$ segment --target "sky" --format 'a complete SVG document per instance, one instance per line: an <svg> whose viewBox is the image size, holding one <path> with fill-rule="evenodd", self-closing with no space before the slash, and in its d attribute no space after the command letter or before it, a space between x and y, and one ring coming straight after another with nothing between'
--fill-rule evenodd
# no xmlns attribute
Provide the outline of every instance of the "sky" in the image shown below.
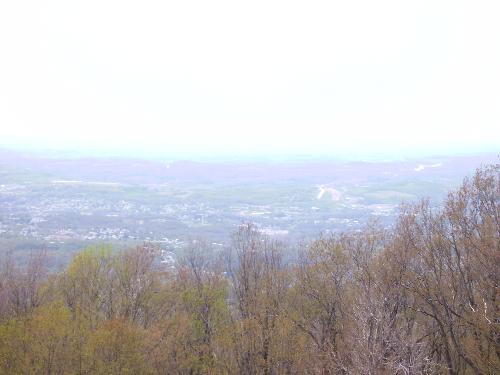
<svg viewBox="0 0 500 375"><path fill-rule="evenodd" d="M273 0L91 1L0 1L0 146L26 150L58 150L94 154L165 156L182 158L323 156L400 158L411 155L500 151L500 1L422 0L277 1Z"/></svg>

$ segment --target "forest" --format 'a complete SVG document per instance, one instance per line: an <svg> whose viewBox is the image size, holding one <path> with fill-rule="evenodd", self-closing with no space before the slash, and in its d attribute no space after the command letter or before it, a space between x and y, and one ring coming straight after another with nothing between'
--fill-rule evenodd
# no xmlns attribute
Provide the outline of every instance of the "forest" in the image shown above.
<svg viewBox="0 0 500 375"><path fill-rule="evenodd" d="M33 253L26 264L20 265L8 251L2 251L0 261L0 374L244 374L248 375L297 374L355 374L372 375L395 374L472 374L500 374L500 164L481 167L442 202L432 206L428 200L401 205L396 222L388 229L374 222L360 231L320 236L315 241L290 245L263 235L251 224L241 225L233 234L230 246L216 253L202 240L192 241L175 267L169 268L157 262L157 249L149 244L119 252L106 245L89 247L76 254L67 266L57 272L49 269L43 252Z"/></svg>

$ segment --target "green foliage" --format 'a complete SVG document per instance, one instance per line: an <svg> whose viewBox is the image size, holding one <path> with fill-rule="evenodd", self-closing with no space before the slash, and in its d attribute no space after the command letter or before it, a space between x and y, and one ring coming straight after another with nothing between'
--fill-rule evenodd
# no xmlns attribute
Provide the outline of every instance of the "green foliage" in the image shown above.
<svg viewBox="0 0 500 375"><path fill-rule="evenodd" d="M118 320L109 320L104 323L90 335L87 346L87 352L91 363L90 368L90 372L95 374L110 375L139 375L149 373L144 350L144 344L145 332L140 328L124 321Z"/></svg>
<svg viewBox="0 0 500 375"><path fill-rule="evenodd" d="M22 374L26 368L26 359L24 356L24 349L28 343L27 331L24 329L23 322L17 319L11 319L0 324L0 374Z"/></svg>

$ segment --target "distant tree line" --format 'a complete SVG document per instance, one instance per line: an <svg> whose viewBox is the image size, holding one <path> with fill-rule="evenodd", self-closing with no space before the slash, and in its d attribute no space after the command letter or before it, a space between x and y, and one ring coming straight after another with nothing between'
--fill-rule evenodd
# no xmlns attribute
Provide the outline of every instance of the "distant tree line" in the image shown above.
<svg viewBox="0 0 500 375"><path fill-rule="evenodd" d="M0 261L0 374L7 374L329 374L450 374L500 374L500 207L499 166L488 166L478 170L472 178L465 179L460 189L451 193L439 208L431 208L428 201L402 206L399 218L391 231L369 225L363 232L322 237L300 248L297 261L284 261L287 250L284 245L261 234L251 225L241 226L234 234L227 252L215 255L203 241L192 242L175 269L167 269L156 261L157 251L149 244L118 253L105 246L88 248L77 254L66 268L58 273L48 273L43 255L33 255L27 266L19 267L6 255Z"/></svg>

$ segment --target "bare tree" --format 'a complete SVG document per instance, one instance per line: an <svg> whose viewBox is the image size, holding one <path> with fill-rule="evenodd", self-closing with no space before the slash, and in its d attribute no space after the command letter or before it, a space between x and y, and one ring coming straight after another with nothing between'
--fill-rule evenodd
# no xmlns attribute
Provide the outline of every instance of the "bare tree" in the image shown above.
<svg viewBox="0 0 500 375"><path fill-rule="evenodd" d="M275 354L275 346L280 337L276 330L278 322L283 310L286 298L287 284L286 269L282 260L283 245L264 236L252 224L244 224L234 234L228 258L228 270L234 292L235 308L235 343L239 374L273 374L279 365Z"/></svg>
<svg viewBox="0 0 500 375"><path fill-rule="evenodd" d="M21 316L30 312L37 307L41 305L45 297L41 287L47 279L48 273L46 251L39 252L31 252L29 256L27 264L23 267L16 265L11 253L5 254L0 266L0 303L0 317L17 316Z"/></svg>

